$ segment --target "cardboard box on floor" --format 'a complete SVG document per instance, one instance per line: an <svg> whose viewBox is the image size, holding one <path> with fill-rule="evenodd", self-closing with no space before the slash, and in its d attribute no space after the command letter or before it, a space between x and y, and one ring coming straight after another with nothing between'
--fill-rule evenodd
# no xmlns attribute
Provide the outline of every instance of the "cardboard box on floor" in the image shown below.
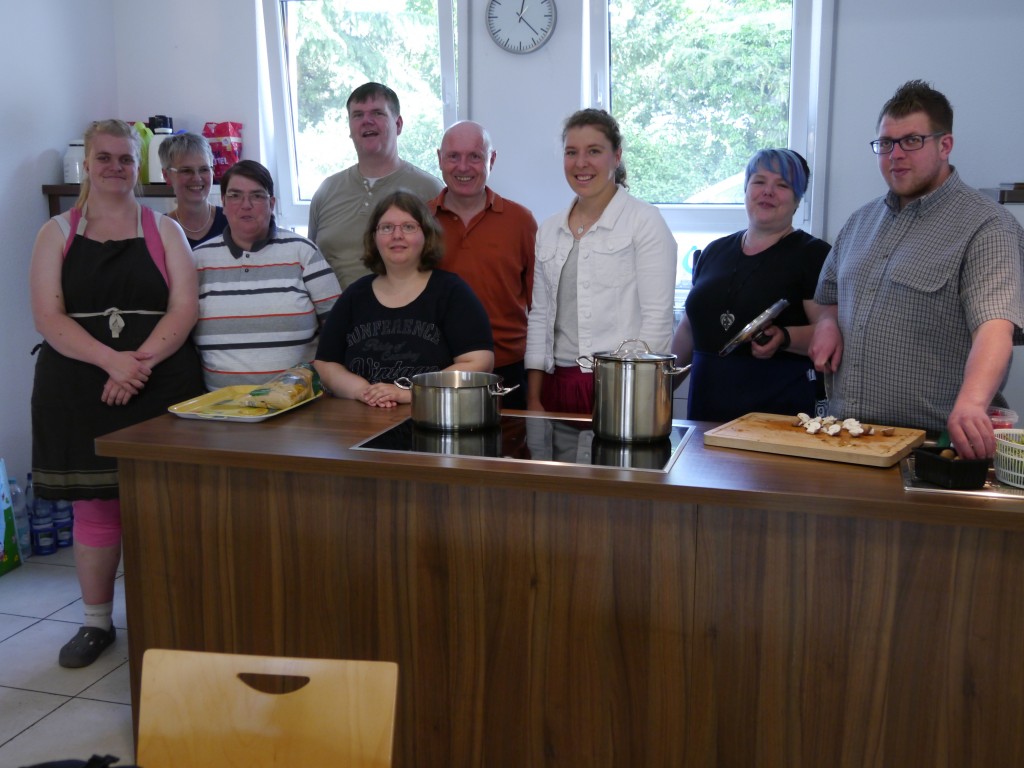
<svg viewBox="0 0 1024 768"><path fill-rule="evenodd" d="M17 567L21 564L17 541L17 533L15 528L12 503L6 467L4 460L0 458L0 509L2 513L0 517L0 576Z"/></svg>

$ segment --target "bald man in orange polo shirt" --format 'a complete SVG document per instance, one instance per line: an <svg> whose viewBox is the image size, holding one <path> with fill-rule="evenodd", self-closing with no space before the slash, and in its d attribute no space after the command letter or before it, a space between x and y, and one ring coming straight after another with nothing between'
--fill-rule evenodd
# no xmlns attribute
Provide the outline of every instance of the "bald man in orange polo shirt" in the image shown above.
<svg viewBox="0 0 1024 768"><path fill-rule="evenodd" d="M428 204L445 232L445 256L440 266L457 274L467 281L483 304L490 319L495 347L495 373L503 377L505 386L519 385L518 389L503 398L503 408L526 408L526 378L524 364L528 315L532 295L536 220L525 207L501 197L486 185L496 157L489 134L479 123L464 121L452 125L444 134L437 158L446 188Z"/></svg>

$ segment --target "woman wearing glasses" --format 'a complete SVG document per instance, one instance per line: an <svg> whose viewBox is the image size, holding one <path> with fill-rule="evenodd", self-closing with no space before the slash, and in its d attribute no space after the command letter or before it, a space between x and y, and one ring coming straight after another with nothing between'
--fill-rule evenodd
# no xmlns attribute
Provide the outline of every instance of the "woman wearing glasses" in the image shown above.
<svg viewBox="0 0 1024 768"><path fill-rule="evenodd" d="M120 556L121 528L117 462L94 454L95 437L158 416L173 404L203 392L196 354L188 340L197 313L196 276L184 236L176 223L140 205L135 197L142 142L133 128L118 119L94 122L85 133L85 177L78 201L71 210L48 221L37 236L29 272L34 325L45 339L38 352L32 398L34 484L39 498L73 501L75 562L84 604L84 624L58 654L63 667L86 667L116 640L111 619L115 577Z"/></svg>
<svg viewBox="0 0 1024 768"><path fill-rule="evenodd" d="M172 136L161 143L158 151L164 180L175 190L176 208L168 215L178 222L184 231L190 247L194 249L197 245L220 234L228 222L221 207L215 206L208 201L213 177L213 156L208 141L203 137L193 133L181 133Z"/></svg>
<svg viewBox="0 0 1024 768"><path fill-rule="evenodd" d="M397 191L378 201L364 235L363 265L374 272L349 285L328 317L314 363L326 388L336 396L359 400L371 406L388 407L411 401L411 393L392 384L395 379L444 369L491 372L494 360L490 324L483 306L467 284L455 274L435 268L443 254L443 233L423 202L410 192Z"/></svg>
<svg viewBox="0 0 1024 768"><path fill-rule="evenodd" d="M322 319L326 316L341 292L337 279L314 243L286 229L277 228L273 214L275 202L273 180L269 171L257 161L241 160L226 171L220 182L227 225L221 235L197 246L193 252L199 279L199 320L192 336L202 359L203 373L208 390L234 385L262 383L298 363L311 361L315 352Z"/></svg>

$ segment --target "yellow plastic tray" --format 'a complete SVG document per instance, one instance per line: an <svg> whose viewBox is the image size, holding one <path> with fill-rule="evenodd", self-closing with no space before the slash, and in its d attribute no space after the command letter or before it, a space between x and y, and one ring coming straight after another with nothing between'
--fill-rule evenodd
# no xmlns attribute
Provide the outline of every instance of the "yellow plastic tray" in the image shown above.
<svg viewBox="0 0 1024 768"><path fill-rule="evenodd" d="M222 420L240 422L258 422L281 415L315 400L322 396L322 391L307 399L281 410L265 407L255 407L241 406L233 404L234 399L258 387L258 384L228 386L171 406L167 410L178 417L190 419Z"/></svg>

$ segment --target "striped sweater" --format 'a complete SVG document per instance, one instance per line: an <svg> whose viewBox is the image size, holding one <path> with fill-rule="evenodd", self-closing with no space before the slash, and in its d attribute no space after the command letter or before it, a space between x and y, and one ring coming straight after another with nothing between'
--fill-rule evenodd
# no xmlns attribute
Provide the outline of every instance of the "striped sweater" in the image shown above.
<svg viewBox="0 0 1024 768"><path fill-rule="evenodd" d="M341 292L337 278L315 245L310 241L288 230L278 229L272 220L268 239L255 243L252 250L243 250L232 240L229 227L221 235L198 246L193 253L197 266L199 282L199 319L192 336L201 357L206 387L211 390L230 385L261 383L297 363L312 360L317 347L320 322L327 315Z"/></svg>

